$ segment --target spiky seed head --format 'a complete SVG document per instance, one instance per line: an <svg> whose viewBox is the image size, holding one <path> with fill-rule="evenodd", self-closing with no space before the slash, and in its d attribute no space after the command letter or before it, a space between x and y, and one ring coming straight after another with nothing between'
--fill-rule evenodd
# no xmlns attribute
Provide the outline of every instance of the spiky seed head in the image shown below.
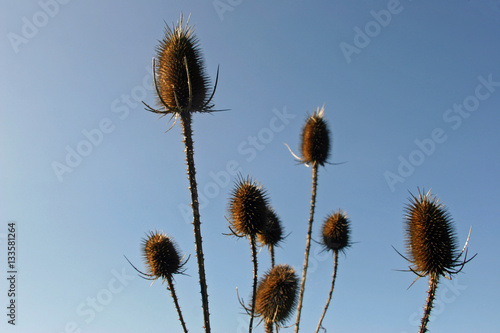
<svg viewBox="0 0 500 333"><path fill-rule="evenodd" d="M156 82L158 90L157 102L160 108L165 108L165 113L181 113L182 111L193 112L197 111L200 112L207 111L206 106L209 98L208 93L209 78L206 74L202 53L199 44L198 40L194 34L194 27L188 26L188 22L184 25L182 13L180 20L174 27L165 26L165 35L156 50L157 52L155 66ZM191 100L191 108L187 110ZM189 87L189 82L191 87L191 94Z"/></svg>
<svg viewBox="0 0 500 333"><path fill-rule="evenodd" d="M161 232L156 231L154 232L150 232L147 238L143 240L143 255L147 268L147 272L154 277L165 279L173 274L179 273L182 266L181 261L181 257L177 246L172 238Z"/></svg>
<svg viewBox="0 0 500 333"><path fill-rule="evenodd" d="M457 264L457 253L456 238L451 216L437 198L431 196L430 191L424 194L419 191L418 197L412 195L410 199L410 204L407 205L405 218L407 251L410 262L414 265L413 270L422 275L434 274L443 275L450 273Z"/></svg>
<svg viewBox="0 0 500 333"><path fill-rule="evenodd" d="M275 211L272 207L268 207L267 218L264 229L262 232L257 235L258 241L263 245L271 246L275 246L279 244L279 242L283 240L283 232L280 219Z"/></svg>
<svg viewBox="0 0 500 333"><path fill-rule="evenodd" d="M323 224L322 229L322 242L324 247L328 250L341 250L341 251L350 246L350 221L346 213L341 210L337 210L337 211L327 216Z"/></svg>
<svg viewBox="0 0 500 333"><path fill-rule="evenodd" d="M306 164L317 164L323 166L327 161L330 151L330 132L327 124L324 118L324 106L320 110L319 108L312 114L314 115L308 117L302 131L301 140L301 146L300 148L302 156L301 161Z"/></svg>
<svg viewBox="0 0 500 333"><path fill-rule="evenodd" d="M298 280L295 271L291 266L284 264L280 264L269 270L259 282L256 294L255 305L255 312L267 322L272 322L282 324L288 319L295 309L297 301L298 285Z"/></svg>
<svg viewBox="0 0 500 333"><path fill-rule="evenodd" d="M268 199L263 187L254 180L249 177L245 179L240 177L237 182L232 194L230 201L230 209L232 229L238 236L248 236L253 237L264 230L267 219L268 208L267 210Z"/></svg>

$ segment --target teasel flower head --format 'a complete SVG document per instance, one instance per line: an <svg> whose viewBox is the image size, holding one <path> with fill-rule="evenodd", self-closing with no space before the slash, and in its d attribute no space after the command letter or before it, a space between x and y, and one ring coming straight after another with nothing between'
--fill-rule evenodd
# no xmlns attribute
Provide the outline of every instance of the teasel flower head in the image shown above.
<svg viewBox="0 0 500 333"><path fill-rule="evenodd" d="M298 279L294 270L291 266L284 264L280 264L268 271L264 276L259 283L255 300L255 312L267 322L282 324L286 322L293 312L296 306L298 289Z"/></svg>
<svg viewBox="0 0 500 333"><path fill-rule="evenodd" d="M336 250L343 251L350 246L350 221L346 213L341 210L337 210L337 211L327 216L323 224L322 229L322 244L326 250L330 250L334 251Z"/></svg>
<svg viewBox="0 0 500 333"><path fill-rule="evenodd" d="M299 160L305 164L319 165L323 166L327 162L330 152L330 131L327 123L324 117L324 105L321 109L317 108L314 114L308 117L302 130L300 151L302 156Z"/></svg>
<svg viewBox="0 0 500 333"><path fill-rule="evenodd" d="M410 269L420 277L431 275L440 275L448 277L459 272L464 266L468 262L476 255L467 260L467 251L463 260L459 260L462 255L467 249L468 242L470 237L470 232L464 247L460 253L457 247L457 242L452 218L445 207L436 197L432 197L429 190L425 195L419 191L418 197L411 194L410 203L406 206L405 227L406 239L408 260L411 265Z"/></svg>
<svg viewBox="0 0 500 333"><path fill-rule="evenodd" d="M264 231L268 217L268 198L266 193L262 186L248 176L245 180L241 176L237 182L230 199L230 230L236 235L241 237L245 236L254 237L258 234Z"/></svg>
<svg viewBox="0 0 500 333"><path fill-rule="evenodd" d="M181 13L180 21L171 27L167 25L165 29L165 34L156 49L156 56L153 60L153 70L158 109L153 109L146 104L147 110L164 115L169 114L177 116L185 112L210 112L214 106L210 102L216 89L217 79L211 96L209 92L210 81L206 73L203 57L193 26L189 26L189 20L185 23Z"/></svg>
<svg viewBox="0 0 500 333"><path fill-rule="evenodd" d="M265 245L271 247L278 246L283 239L284 238L283 233L283 229L279 218L276 212L272 207L268 207L267 218L263 231L258 234L257 238L263 247Z"/></svg>
<svg viewBox="0 0 500 333"><path fill-rule="evenodd" d="M139 276L148 280L155 280L159 278L163 280L167 280L175 274L184 274L184 269L183 268L189 259L189 257L186 259L180 256L180 252L177 245L172 237L162 232L156 231L153 232L149 232L142 242L142 251L143 257L146 267L146 272L143 272L134 266L126 256L125 258L139 274Z"/></svg>

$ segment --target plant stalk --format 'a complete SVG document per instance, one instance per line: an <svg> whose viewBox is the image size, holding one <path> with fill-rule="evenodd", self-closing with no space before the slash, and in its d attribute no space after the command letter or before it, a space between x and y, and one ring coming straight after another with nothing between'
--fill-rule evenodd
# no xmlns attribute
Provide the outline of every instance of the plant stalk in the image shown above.
<svg viewBox="0 0 500 333"><path fill-rule="evenodd" d="M265 333L273 333L273 324L275 324L271 321L265 321Z"/></svg>
<svg viewBox="0 0 500 333"><path fill-rule="evenodd" d="M439 275L436 273L431 273L430 276L429 283L428 296L425 309L424 310L424 314L421 321L420 331L418 332L423 333L427 332L427 325L429 321L430 314L433 307L433 303L439 279Z"/></svg>
<svg viewBox="0 0 500 333"><path fill-rule="evenodd" d="M312 180L311 203L310 212L306 244L305 255L302 277L297 310L297 314L295 326L295 333L299 333L299 328L303 299L304 295L308 264L311 241L312 227L315 208L316 194L317 190L318 168L318 164L313 162L312 169Z"/></svg>
<svg viewBox="0 0 500 333"><path fill-rule="evenodd" d="M325 316L331 300L334 288L336 278L338 261L338 250L334 250L334 266L333 270L332 283L328 298L323 312L316 329L316 333L318 333L321 327L322 323L323 320Z"/></svg>
<svg viewBox="0 0 500 333"><path fill-rule="evenodd" d="M275 255L274 246L272 245L270 245L269 248L271 260L271 268L274 268L275 266Z"/></svg>
<svg viewBox="0 0 500 333"><path fill-rule="evenodd" d="M167 276L168 289L170 290L172 298L173 298L176 309L178 313L179 319L183 328L184 332L187 333L188 331L179 305L177 296L175 292L173 281L171 276Z"/></svg>
<svg viewBox="0 0 500 333"><path fill-rule="evenodd" d="M193 214L193 228L194 232L199 275L199 279L201 291L205 333L210 333L209 307L207 287L204 262L204 257L202 245L201 226L199 208L195 166L194 161L194 152L192 136L191 119L191 113L188 111L182 111L181 116L182 126L184 138L186 157L188 179L189 179Z"/></svg>
<svg viewBox="0 0 500 333"><path fill-rule="evenodd" d="M257 262L257 252L255 236L251 234L250 239L252 253L253 269L253 280L251 309L250 318L249 329L249 333L251 333L253 329L253 322L255 310L256 288L257 290L257 271L258 267Z"/></svg>

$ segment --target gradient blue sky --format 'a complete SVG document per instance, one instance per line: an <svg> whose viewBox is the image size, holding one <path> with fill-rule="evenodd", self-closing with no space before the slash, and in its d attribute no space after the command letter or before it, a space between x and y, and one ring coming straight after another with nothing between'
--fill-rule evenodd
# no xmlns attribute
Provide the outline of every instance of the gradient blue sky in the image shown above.
<svg viewBox="0 0 500 333"><path fill-rule="evenodd" d="M415 276L394 270L408 267L391 245L404 252L403 213L410 192L429 187L445 203L454 219L460 245L473 225L469 251L480 254L454 280L441 283L429 328L434 332L498 332L499 297L499 180L500 30L500 1L465 1L217 1L58 1L0 1L0 108L0 276L6 276L6 233L9 220L18 222L18 317L15 329L6 323L7 281L1 278L1 332L49 333L76 332L182 332L166 286L137 278L123 255L143 269L140 246L145 233L158 228L175 237L183 253L191 255L186 274L176 278L177 290L190 332L201 332L202 318L192 227L186 209L190 203L179 124L165 134L171 123L143 110L140 99L153 104L150 67L157 41L162 37L165 23L177 22L180 13L190 14L205 57L207 72L213 79L220 64L220 82L214 100L216 107L232 111L194 116L195 157L202 203L201 215L213 332L245 332L247 319L237 301L236 288L248 301L252 270L248 241L225 236L228 199L235 180L234 169L263 183L289 237L276 252L277 262L290 264L301 272L309 208L311 170L295 162L284 143L297 152L300 132L306 116L323 104L333 136L332 162L347 162L320 168L314 235L316 239L324 216L341 207L351 217L353 246L340 258L335 293L323 325L333 332L416 332L426 295L427 281L422 278L407 290ZM332 256L313 243L301 328L308 333L315 328L328 293L333 265ZM259 253L260 273L269 267L267 249ZM68 157L72 149L87 156ZM64 171L55 172L54 165L66 165Z"/></svg>

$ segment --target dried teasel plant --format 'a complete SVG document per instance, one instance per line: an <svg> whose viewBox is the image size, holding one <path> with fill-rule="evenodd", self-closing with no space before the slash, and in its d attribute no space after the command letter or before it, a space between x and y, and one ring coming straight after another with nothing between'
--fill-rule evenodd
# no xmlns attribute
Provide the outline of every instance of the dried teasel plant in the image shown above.
<svg viewBox="0 0 500 333"><path fill-rule="evenodd" d="M299 331L301 313L309 260L309 255L311 243L312 225L313 224L317 190L318 168L326 163L330 154L330 131L324 117L324 105L321 109L317 108L313 115L308 117L301 133L301 141L300 150L303 157L296 157L302 163L308 165L312 165L312 180L311 201L310 212L306 242L305 255L300 289L295 327L295 333Z"/></svg>
<svg viewBox="0 0 500 333"><path fill-rule="evenodd" d="M147 110L164 116L168 114L176 118L195 112L212 112L214 105L210 104L216 89L218 78L218 70L215 84L211 95L209 95L210 80L206 73L202 52L197 38L194 33L194 27L189 25L189 17L185 25L182 13L177 25L166 26L163 38L156 49L156 56L153 60L153 71L157 109L151 107L144 102Z"/></svg>
<svg viewBox="0 0 500 333"><path fill-rule="evenodd" d="M171 27L166 26L164 38L160 42L156 50L157 54L153 61L153 73L158 109L154 109L145 103L147 110L164 116L170 114L174 119L173 127L177 118L181 119L185 148L188 179L191 196L193 215L193 229L195 240L204 323L205 333L210 332L210 318L208 295L206 279L202 241L200 216L192 134L192 112L214 112L211 101L216 89L218 78L218 70L213 92L209 95L209 79L205 71L205 67L201 50L192 26L185 24L181 13L180 21Z"/></svg>
<svg viewBox="0 0 500 333"><path fill-rule="evenodd" d="M456 274L460 272L467 263L475 257L467 259L468 246L470 231L465 244L459 253L452 217L437 197L433 197L429 191L425 194L419 190L418 197L411 194L410 203L406 206L405 229L407 249L407 257L400 255L410 263L409 270L417 275L415 281L421 277L429 276L429 282L428 297L421 322L420 333L427 332L427 326L431 312L440 276L450 279Z"/></svg>
<svg viewBox="0 0 500 333"><path fill-rule="evenodd" d="M290 266L285 264L281 264L275 266L269 270L259 282L255 299L255 312L264 320L266 333L271 333L275 324L278 327L286 322L292 314L295 309L297 301L298 283L298 279L294 269Z"/></svg>
<svg viewBox="0 0 500 333"><path fill-rule="evenodd" d="M271 259L271 267L275 267L275 258L274 251L275 247L279 245L284 238L283 233L283 229L281 221L276 212L272 207L268 207L267 220L264 228L261 232L257 234L257 238L261 246L267 246L269 250Z"/></svg>
<svg viewBox="0 0 500 333"><path fill-rule="evenodd" d="M318 333L322 326L322 322L328 309L333 293L337 273L338 261L338 252L344 252L351 245L350 238L350 220L345 212L339 209L335 212L327 216L323 224L321 236L323 248L334 253L334 264L331 288L324 309L315 332Z"/></svg>
<svg viewBox="0 0 500 333"><path fill-rule="evenodd" d="M250 315L249 332L252 332L255 308L255 304L254 300L256 296L257 276L258 271L256 238L258 234L263 232L268 218L268 197L263 187L254 180L249 177L245 179L240 176L231 195L229 207L230 218L229 220L231 233L238 237L249 237L252 254L253 270L252 299L251 302L251 309L248 311ZM240 301L246 310L248 310L241 301Z"/></svg>
<svg viewBox="0 0 500 333"><path fill-rule="evenodd" d="M127 260L143 279L154 280L161 279L163 282L166 281L176 308L183 331L188 332L182 313L175 290L173 281L173 276L184 272L183 268L187 261L180 256L180 252L177 245L172 237L162 232L156 231L149 233L143 241L142 246L143 257L146 267L146 272L143 272L138 269L126 258Z"/></svg>
<svg viewBox="0 0 500 333"><path fill-rule="evenodd" d="M314 166L316 164L322 166L326 163L330 154L330 138L331 134L324 116L324 105L321 109L317 108L313 115L308 117L301 133L301 142L300 149L302 157L300 159L301 163L309 164Z"/></svg>

